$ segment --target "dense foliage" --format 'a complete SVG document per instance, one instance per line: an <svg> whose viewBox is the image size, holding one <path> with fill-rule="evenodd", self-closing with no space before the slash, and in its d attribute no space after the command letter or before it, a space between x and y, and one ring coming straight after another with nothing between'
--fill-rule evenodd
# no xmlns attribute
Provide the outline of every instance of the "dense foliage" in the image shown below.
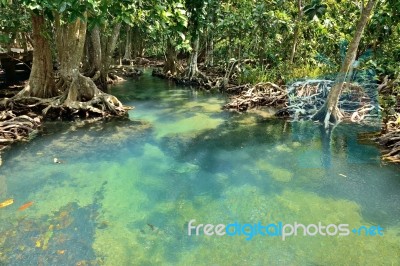
<svg viewBox="0 0 400 266"><path fill-rule="evenodd" d="M223 1L209 0L204 1L160 0L143 1L135 0L113 1L92 0L88 1L72 0L68 1L32 0L3 0L0 16L0 42L3 49L14 45L22 46L29 42L30 22L29 12L44 11L50 21L56 13L63 14L64 22L71 22L88 12L89 29L95 25L99 25L109 33L111 24L118 22L129 25L133 29L131 33L121 33L118 46L121 58L123 47L128 37L132 43L133 56L152 56L163 57L169 41L178 53L186 54L192 50L191 40L198 34L200 39L199 61L219 65L227 64L231 60L254 59L255 63L242 68L240 79L244 82L253 82L261 80L290 82L294 78L313 77L336 73L343 61L347 46L355 29L355 24L364 5L363 1L338 0L305 0L291 1L269 0L257 1L227 0ZM355 67L359 72L358 78L365 76L382 79L386 74L393 78L399 76L400 46L400 2L393 0L379 0L361 42Z"/></svg>

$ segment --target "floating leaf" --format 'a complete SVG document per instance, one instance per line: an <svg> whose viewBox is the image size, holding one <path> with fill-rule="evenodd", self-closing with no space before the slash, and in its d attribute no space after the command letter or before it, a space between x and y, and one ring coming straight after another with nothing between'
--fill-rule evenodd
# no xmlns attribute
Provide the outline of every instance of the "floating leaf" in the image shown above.
<svg viewBox="0 0 400 266"><path fill-rule="evenodd" d="M33 202L31 201L29 202L28 202L24 204L17 209L20 211L22 211L28 208L33 205Z"/></svg>
<svg viewBox="0 0 400 266"><path fill-rule="evenodd" d="M0 203L0 208L3 208L13 204L14 202L14 200L12 199L9 199L5 200L6 201Z"/></svg>

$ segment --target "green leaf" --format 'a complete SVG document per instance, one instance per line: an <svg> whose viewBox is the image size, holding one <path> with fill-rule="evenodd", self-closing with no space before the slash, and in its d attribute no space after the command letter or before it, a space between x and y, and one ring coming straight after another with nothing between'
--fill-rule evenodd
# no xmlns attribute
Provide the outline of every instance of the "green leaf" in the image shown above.
<svg viewBox="0 0 400 266"><path fill-rule="evenodd" d="M183 32L178 31L177 34L182 38L180 39L185 40L186 38L185 34L181 33Z"/></svg>
<svg viewBox="0 0 400 266"><path fill-rule="evenodd" d="M66 2L62 2L60 8L59 9L59 13L63 13L66 9L67 7L67 3Z"/></svg>
<svg viewBox="0 0 400 266"><path fill-rule="evenodd" d="M7 0L1 0L0 2L1 6L6 6L7 4Z"/></svg>

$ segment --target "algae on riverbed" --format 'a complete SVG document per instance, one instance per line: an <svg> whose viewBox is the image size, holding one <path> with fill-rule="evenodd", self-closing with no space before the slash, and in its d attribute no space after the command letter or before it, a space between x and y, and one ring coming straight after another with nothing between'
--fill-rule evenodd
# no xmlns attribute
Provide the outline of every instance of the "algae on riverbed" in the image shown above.
<svg viewBox="0 0 400 266"><path fill-rule="evenodd" d="M380 152L374 148L362 146L355 141L354 126L326 147L318 127L311 123L289 123L277 120L270 120L257 114L236 115L219 112L220 98L181 90L170 94L166 91L150 95L145 87L132 91L128 85L124 90L137 108L129 114L134 125L125 126L116 122L100 124L59 127L55 124L53 129L29 143L17 146L7 154L2 168L0 192L5 196L14 198L15 204L0 211L0 264L19 258L36 260L45 259L55 264L84 263L98 265L192 265L250 265L311 265L398 264L400 223L398 168L393 166L381 166L376 157ZM252 240L245 240L245 236L227 237L188 236L187 226L190 219L196 219L196 223L271 223L281 221L285 223L347 223L355 227L362 225L380 225L385 229L383 237L350 236L346 237L298 236L282 240L278 237L255 236ZM36 203L21 213L16 209L28 200ZM47 239L48 249L35 248L35 241ZM65 162L60 164L53 164L54 156ZM162 81L154 92L164 90ZM53 234L47 233L53 224Z"/></svg>

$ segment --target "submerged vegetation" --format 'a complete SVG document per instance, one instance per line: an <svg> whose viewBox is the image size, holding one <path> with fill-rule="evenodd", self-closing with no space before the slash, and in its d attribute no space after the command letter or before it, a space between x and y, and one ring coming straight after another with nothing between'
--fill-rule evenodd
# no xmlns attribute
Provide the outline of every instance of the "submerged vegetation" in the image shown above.
<svg viewBox="0 0 400 266"><path fill-rule="evenodd" d="M399 247L398 200L398 167L380 167L379 153L373 146L357 145L357 134L366 128L341 125L333 132L331 151L325 154L321 148L325 145L315 124L308 122L288 123L284 121L267 119L257 113L240 115L219 112L223 99L200 92L196 95L172 85L168 89L163 81L157 81L158 90L149 90L144 86L134 91L124 102L137 102L137 109L130 113L131 127L124 126L125 121L116 120L98 123L70 124L52 121L48 127L55 128L58 134L52 133L25 145L17 145L7 156L8 163L1 169L5 186L0 186L1 198L14 197L14 203L1 209L0 224L1 262L5 264L24 264L30 261L45 261L54 264L125 265L163 264L184 265L194 264L207 265L212 260L216 265L239 264L247 265L291 263L322 264L398 263L397 252ZM346 237L294 237L283 241L279 238L258 236L247 242L244 237L188 237L187 224L192 218L203 223L258 222L347 223L355 226L380 224L385 230L385 237L350 236ZM133 87L121 83L114 91L118 97L131 92ZM65 163L53 164L51 158L57 155ZM30 201L34 203L22 212L17 209ZM144 76L140 83L147 79L152 77ZM151 123L141 124L142 119Z"/></svg>
<svg viewBox="0 0 400 266"><path fill-rule="evenodd" d="M400 4L395 0L341 1L302 0L294 1L199 1L170 0L162 1L76 1L14 0L1 2L0 31L0 44L2 52L6 53L16 48L26 52L33 49L32 61L27 60L27 65L32 64L30 78L21 92L11 98L1 100L1 110L19 109L22 114L33 112L50 119L82 117L124 116L129 108L125 106L114 96L107 94L107 84L120 80L116 72L110 71L113 64L148 64L150 59L160 59L158 75L168 77L182 84L199 85L208 89L217 88L230 93L239 94L239 99L235 96L231 105L242 111L262 105L288 108L292 96L273 92L251 95L264 83L269 83L284 91L286 86L299 79L318 79L335 80L328 93L314 99L318 108L305 109L297 108L295 113L323 122L327 129L343 119L341 94L345 87L358 88L370 95L370 90L380 90L379 100L385 124L381 133L387 133L397 127L397 96L399 73ZM366 116L377 116L380 112L375 99L371 99L352 111L350 120L360 122ZM16 59L1 59L9 79ZM17 138L10 133L3 133L4 143L25 135L16 130ZM125 72L129 77L141 73L129 67ZM393 155L397 155L397 146L390 145ZM371 84L376 84L374 88L366 89ZM279 114L293 115L291 111Z"/></svg>
<svg viewBox="0 0 400 266"><path fill-rule="evenodd" d="M382 164L381 159L400 163L400 2L396 0L292 0L223 0L0 0L0 151L14 143L39 137L29 143L15 144L0 161L0 265L46 264L105 265L210 265L268 265L295 264L364 265L399 264L400 239L398 167L394 164ZM257 222L348 223L353 227L381 225L385 228L384 237L352 234L347 237L293 237L284 242L277 238L257 237L247 242L244 237L188 237L187 225L192 218L201 223ZM371 137L385 147L383 157L372 144ZM160 80L150 76L145 67L153 67L153 75L168 80Z"/></svg>

